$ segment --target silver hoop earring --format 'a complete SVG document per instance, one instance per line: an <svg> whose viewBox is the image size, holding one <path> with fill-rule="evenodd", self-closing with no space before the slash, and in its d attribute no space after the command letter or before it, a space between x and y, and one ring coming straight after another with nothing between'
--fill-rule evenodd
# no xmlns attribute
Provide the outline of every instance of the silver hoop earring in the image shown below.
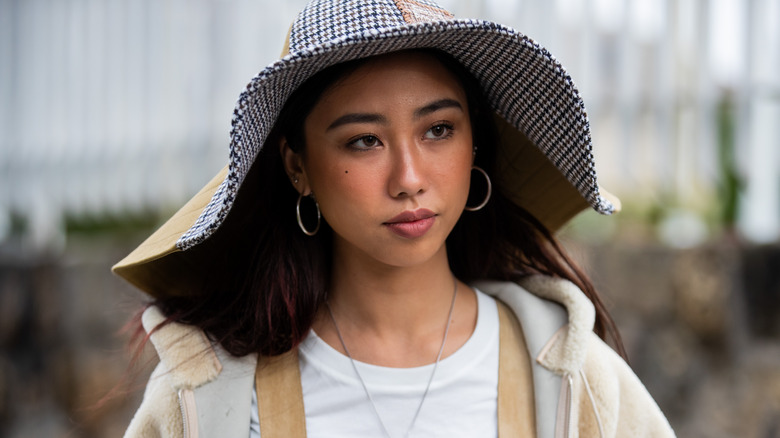
<svg viewBox="0 0 780 438"><path fill-rule="evenodd" d="M477 166L473 166L471 170L476 170L480 172L484 177L486 181L487 187L487 192L485 197L483 201L478 205L473 207L465 206L464 210L472 212L480 210L487 204L491 197L492 193L492 184L490 179L488 175L484 170Z"/></svg>
<svg viewBox="0 0 780 438"><path fill-rule="evenodd" d="M296 211L297 221L299 226L303 233L309 236L314 236L318 231L320 227L321 219L321 213L317 201L312 197L315 205L317 216L317 224L314 230L312 231L307 230L302 221L301 217L300 206L304 194L300 193L296 205Z"/></svg>

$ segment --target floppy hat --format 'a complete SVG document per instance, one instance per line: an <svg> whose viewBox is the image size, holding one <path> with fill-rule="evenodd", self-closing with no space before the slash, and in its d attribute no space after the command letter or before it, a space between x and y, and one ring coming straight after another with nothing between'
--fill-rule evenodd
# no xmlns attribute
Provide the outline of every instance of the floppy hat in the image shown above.
<svg viewBox="0 0 780 438"><path fill-rule="evenodd" d="M589 206L600 213L609 214L619 210L619 201L599 187L596 176L588 121L583 102L569 75L552 55L529 38L508 27L481 20L457 19L433 2L425 0L313 0L297 17L290 30L283 57L267 67L251 80L239 97L232 122L229 164L167 222L113 268L114 272L153 296L183 293L180 279L196 275L208 263L206 254L192 249L213 243L211 238L225 221L235 204L239 191L287 99L307 79L328 66L347 61L406 49L433 48L446 52L467 68L480 82L495 113L500 136L493 184L510 199L530 212L552 231L556 230L578 213Z"/></svg>

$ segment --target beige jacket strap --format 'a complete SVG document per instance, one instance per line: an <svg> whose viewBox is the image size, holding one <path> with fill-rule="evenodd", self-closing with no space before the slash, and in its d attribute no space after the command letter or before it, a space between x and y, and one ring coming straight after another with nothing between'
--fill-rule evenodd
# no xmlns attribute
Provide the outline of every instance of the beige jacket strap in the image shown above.
<svg viewBox="0 0 780 438"><path fill-rule="evenodd" d="M262 438L306 438L305 415L297 348L281 355L272 357L261 357L257 366L255 379L258 404L259 425Z"/></svg>
<svg viewBox="0 0 780 438"><path fill-rule="evenodd" d="M535 404L530 357L528 353L521 327L517 319L504 303L497 301L499 318L499 363L498 386L498 438L517 437L536 437L535 416Z"/></svg>

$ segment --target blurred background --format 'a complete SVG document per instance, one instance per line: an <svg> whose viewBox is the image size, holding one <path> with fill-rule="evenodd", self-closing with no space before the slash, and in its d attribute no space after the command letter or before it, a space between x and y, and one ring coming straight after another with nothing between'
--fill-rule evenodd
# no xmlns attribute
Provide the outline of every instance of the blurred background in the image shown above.
<svg viewBox="0 0 780 438"><path fill-rule="evenodd" d="M252 76L278 57L290 23L305 0L0 0L0 437L61 436L120 437L137 405L152 355L142 356L141 365L128 375L127 335L118 332L145 297L109 272L109 268L188 199L226 163L231 114L238 95ZM557 56L576 81L588 108L601 184L622 198L624 211L613 218L584 213L562 232L561 238L599 286L624 336L633 367L663 409L680 437L780 437L780 74L780 0L440 0L459 17L485 18L511 26L535 39ZM129 391L98 403L124 376L130 378Z"/></svg>

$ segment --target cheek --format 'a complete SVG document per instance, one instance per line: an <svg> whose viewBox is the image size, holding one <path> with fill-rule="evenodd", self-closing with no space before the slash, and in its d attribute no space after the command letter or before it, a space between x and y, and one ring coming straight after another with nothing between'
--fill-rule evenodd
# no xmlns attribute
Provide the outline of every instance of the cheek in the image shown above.
<svg viewBox="0 0 780 438"><path fill-rule="evenodd" d="M326 147L322 147L318 144L308 147L306 159L304 165L309 184L316 197L325 196L326 192L333 190L336 187L343 185L352 176L349 171L349 167L333 154L328 152Z"/></svg>
<svg viewBox="0 0 780 438"><path fill-rule="evenodd" d="M457 195L464 206L469 196L471 187L471 180L473 172L471 171L472 165L470 160L464 162L465 164L458 169L458 184L457 188L458 192Z"/></svg>
<svg viewBox="0 0 780 438"><path fill-rule="evenodd" d="M370 172L363 171L355 166L341 165L312 169L311 180L311 185L321 209L322 214L329 222L342 221L344 217L354 211L356 206L369 203L378 197L373 192L376 179L376 175Z"/></svg>
<svg viewBox="0 0 780 438"><path fill-rule="evenodd" d="M450 189L466 196L469 190L471 174L471 170L473 165L473 156L471 147L470 146L446 160L438 172L451 183Z"/></svg>

